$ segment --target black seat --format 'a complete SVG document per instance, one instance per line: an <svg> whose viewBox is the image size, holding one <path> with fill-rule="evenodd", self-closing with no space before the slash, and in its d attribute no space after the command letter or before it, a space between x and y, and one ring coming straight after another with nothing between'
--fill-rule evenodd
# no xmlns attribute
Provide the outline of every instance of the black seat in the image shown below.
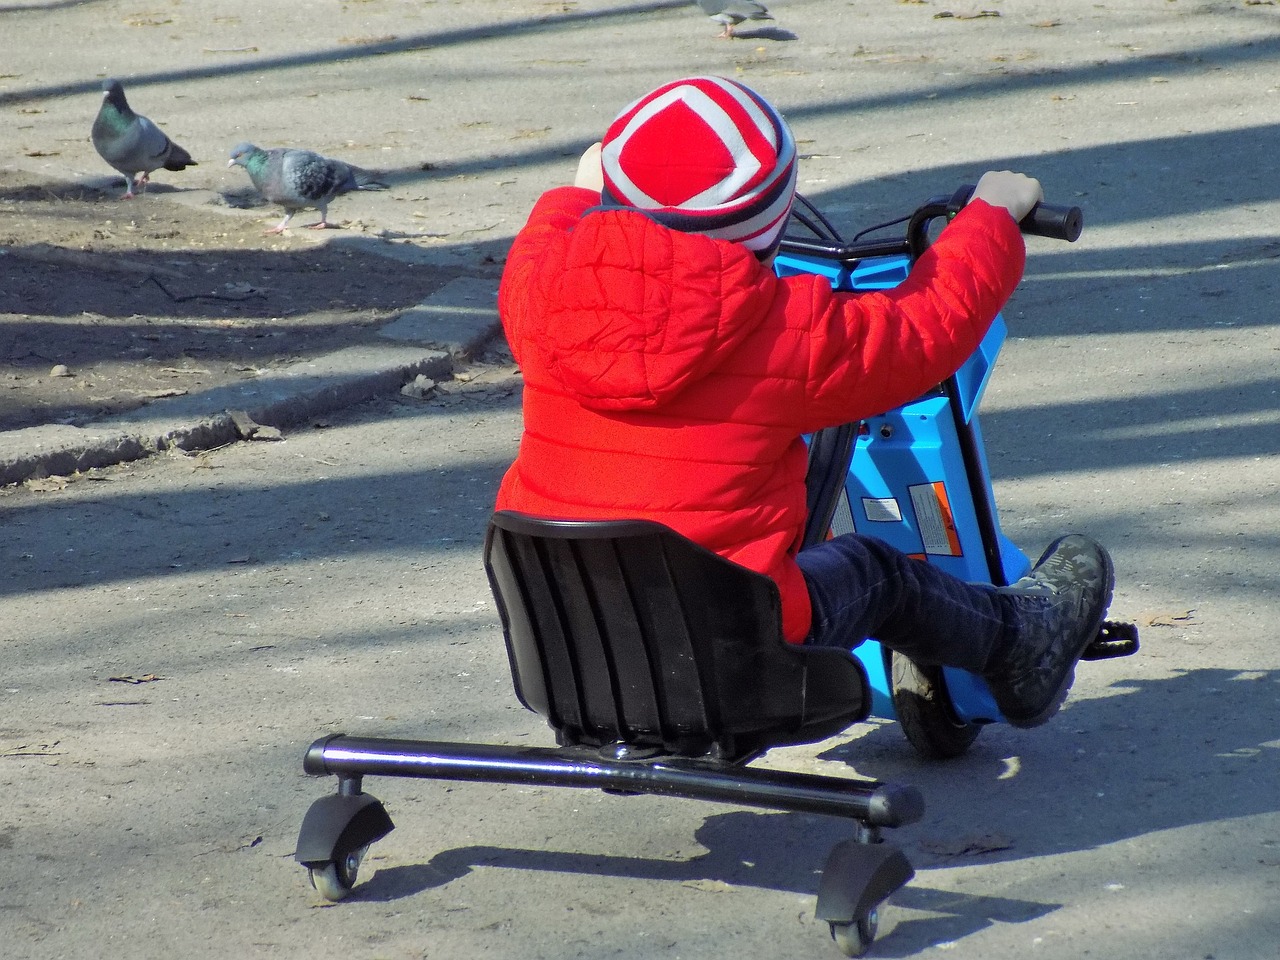
<svg viewBox="0 0 1280 960"><path fill-rule="evenodd" d="M381 775L596 788L623 794L652 793L843 817L855 823L854 837L836 846L823 872L816 908L845 954L859 955L874 939L878 905L914 875L902 852L881 840L881 829L915 822L923 813L922 797L913 787L749 767L748 761L770 747L820 741L867 717L871 699L866 677L857 661L846 651L790 645L782 638L779 595L774 581L722 558L659 524L642 521L558 521L500 512L492 517L484 548L485 565L499 610L517 695L524 705L547 719L559 746L537 748L330 736L313 743L303 764L307 773L338 776L338 792L313 803L303 823L296 855L324 897L337 900L351 890L364 849L393 828L381 803L361 790L363 776Z"/></svg>
<svg viewBox="0 0 1280 960"><path fill-rule="evenodd" d="M601 747L617 743L684 756L710 755L730 763L744 760L771 746L823 740L867 716L871 697L864 674L853 658L836 649L802 649L781 642L779 594L772 580L722 559L661 525L642 521L580 522L536 520L508 512L493 517L486 542L485 562L504 628L517 695L526 707L547 718L561 744Z"/></svg>

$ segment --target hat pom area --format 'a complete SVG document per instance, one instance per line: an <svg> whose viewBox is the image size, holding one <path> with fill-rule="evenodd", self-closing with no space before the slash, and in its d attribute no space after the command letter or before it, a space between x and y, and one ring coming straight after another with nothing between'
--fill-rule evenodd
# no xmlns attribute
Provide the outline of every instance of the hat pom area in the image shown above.
<svg viewBox="0 0 1280 960"><path fill-rule="evenodd" d="M797 176L796 147L791 131L782 116L762 97L738 82L715 76L698 76L669 82L627 106L609 127L602 141L603 202L642 210L668 227L744 244L759 255L773 250L781 237L794 200Z"/></svg>

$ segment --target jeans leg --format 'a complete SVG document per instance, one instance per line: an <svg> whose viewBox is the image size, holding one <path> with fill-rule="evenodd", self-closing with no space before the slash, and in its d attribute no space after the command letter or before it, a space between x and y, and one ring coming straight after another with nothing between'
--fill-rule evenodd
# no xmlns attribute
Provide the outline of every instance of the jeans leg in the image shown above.
<svg viewBox="0 0 1280 960"><path fill-rule="evenodd" d="M847 533L801 551L796 558L809 586L813 615L809 644L852 648L869 636L923 665L946 665L982 674L994 652L1018 634L1017 613L1007 599L988 586L969 584L923 561L913 559L880 540Z"/></svg>

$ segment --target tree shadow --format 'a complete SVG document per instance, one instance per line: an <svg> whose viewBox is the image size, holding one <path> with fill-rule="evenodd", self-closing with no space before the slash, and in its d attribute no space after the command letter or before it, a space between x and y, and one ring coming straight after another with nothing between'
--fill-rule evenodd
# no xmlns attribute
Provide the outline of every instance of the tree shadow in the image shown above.
<svg viewBox="0 0 1280 960"><path fill-rule="evenodd" d="M657 0L607 9L564 12L552 15L397 37L361 45L357 51L346 45L316 51L248 59L235 64L141 73L119 77L128 88L214 77L261 73L270 70L305 68L321 64L419 52L437 47L458 45L489 40L496 36L513 34L534 36L569 28L582 23L627 20L657 13L687 9L687 0ZM101 91L101 82L95 80L44 85L0 94L0 106L21 104L45 98ZM28 5L22 12L46 9L47 5Z"/></svg>
<svg viewBox="0 0 1280 960"><path fill-rule="evenodd" d="M35 2L7 3L0 6L0 15L14 13L18 14L48 12L56 10L92 5L103 2L103 0L45 0L45 2Z"/></svg>

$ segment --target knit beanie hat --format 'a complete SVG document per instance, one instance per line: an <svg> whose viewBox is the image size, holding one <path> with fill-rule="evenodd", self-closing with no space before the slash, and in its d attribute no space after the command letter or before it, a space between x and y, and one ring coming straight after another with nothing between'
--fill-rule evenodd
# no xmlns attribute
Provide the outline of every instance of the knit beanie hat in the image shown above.
<svg viewBox="0 0 1280 960"><path fill-rule="evenodd" d="M780 240L794 199L797 175L795 141L788 126L776 109L748 87L723 77L699 76L669 82L630 104L613 122L602 139L603 204L639 209L667 227L744 244L762 258L773 252Z"/></svg>

